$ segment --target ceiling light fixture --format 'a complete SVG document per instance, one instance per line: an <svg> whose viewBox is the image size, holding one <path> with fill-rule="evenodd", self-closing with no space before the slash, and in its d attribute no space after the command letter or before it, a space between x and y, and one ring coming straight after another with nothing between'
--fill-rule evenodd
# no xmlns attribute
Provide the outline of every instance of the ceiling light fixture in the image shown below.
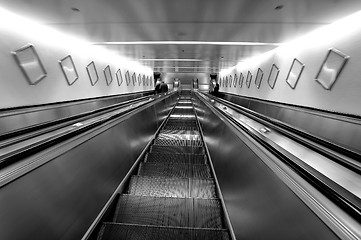
<svg viewBox="0 0 361 240"><path fill-rule="evenodd" d="M210 69L213 67L170 67L164 66L166 67L158 66L155 68L170 69L176 68L183 69L187 69L191 68L194 69L200 69L204 68L205 69Z"/></svg>
<svg viewBox="0 0 361 240"><path fill-rule="evenodd" d="M121 42L91 42L92 45L215 45L236 46L277 46L281 45L281 43L277 43L255 42L221 42L201 41L125 41Z"/></svg>
<svg viewBox="0 0 361 240"><path fill-rule="evenodd" d="M208 60L196 59L136 59L139 61L178 61L183 62L181 61L190 62L197 62L206 61Z"/></svg>

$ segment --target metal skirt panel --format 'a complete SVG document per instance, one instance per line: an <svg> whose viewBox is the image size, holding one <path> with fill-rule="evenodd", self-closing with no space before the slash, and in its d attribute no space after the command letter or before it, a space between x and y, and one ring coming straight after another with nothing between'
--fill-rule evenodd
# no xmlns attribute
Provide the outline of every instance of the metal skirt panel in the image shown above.
<svg viewBox="0 0 361 240"><path fill-rule="evenodd" d="M162 121L166 116L168 112L163 110L168 108L175 102L175 96L170 99L165 99L149 108L143 110L130 117L125 119L118 124L61 155L25 175L6 185L0 189L0 239L59 239L80 239L94 220L116 188L123 179Z"/></svg>
<svg viewBox="0 0 361 240"><path fill-rule="evenodd" d="M196 103L196 108L202 127L206 143L208 147L219 183L232 224L237 239L339 239L275 174L262 162L262 161L232 130L228 125L198 100Z"/></svg>

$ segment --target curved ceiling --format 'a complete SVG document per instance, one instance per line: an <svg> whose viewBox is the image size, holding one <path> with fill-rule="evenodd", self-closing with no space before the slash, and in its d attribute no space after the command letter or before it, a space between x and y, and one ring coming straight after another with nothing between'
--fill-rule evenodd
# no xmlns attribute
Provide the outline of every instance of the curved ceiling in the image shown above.
<svg viewBox="0 0 361 240"><path fill-rule="evenodd" d="M29 17L67 33L73 34L105 46L127 57L141 61L144 65L153 67L155 71L166 72L217 72L221 69L235 65L238 61L261 53L270 50L276 46L267 43L282 43L355 12L361 10L361 1L357 0L256 0L150 0L131 0L125 1L111 0L1 0L0 6L15 12ZM251 44L247 43L266 43L265 45ZM166 42L175 40L177 44ZM198 41L186 44L185 41Z"/></svg>

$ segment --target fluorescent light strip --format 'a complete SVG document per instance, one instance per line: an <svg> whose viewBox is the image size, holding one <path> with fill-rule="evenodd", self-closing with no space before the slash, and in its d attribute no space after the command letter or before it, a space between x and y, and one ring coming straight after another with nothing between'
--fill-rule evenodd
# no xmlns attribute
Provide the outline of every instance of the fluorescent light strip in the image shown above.
<svg viewBox="0 0 361 240"><path fill-rule="evenodd" d="M174 108L179 109L191 109L194 107L190 106L177 106Z"/></svg>
<svg viewBox="0 0 361 240"><path fill-rule="evenodd" d="M203 69L201 68L209 69L213 69L213 67L191 67L193 66L187 67L168 67L156 66L153 68L157 68L168 69L166 68L171 69L177 68L182 69L186 69L190 68L195 69Z"/></svg>
<svg viewBox="0 0 361 240"><path fill-rule="evenodd" d="M200 41L123 41L121 42L92 42L89 44L96 45L215 45L236 46L279 46L282 44L280 43L276 43L254 42L222 42Z"/></svg>
<svg viewBox="0 0 361 240"><path fill-rule="evenodd" d="M195 59L146 59L142 58L144 59L136 59L139 61L179 61L194 62L207 61L209 60Z"/></svg>
<svg viewBox="0 0 361 240"><path fill-rule="evenodd" d="M173 115L174 114L170 115L170 118L195 118L195 116L193 115L181 115L175 114Z"/></svg>

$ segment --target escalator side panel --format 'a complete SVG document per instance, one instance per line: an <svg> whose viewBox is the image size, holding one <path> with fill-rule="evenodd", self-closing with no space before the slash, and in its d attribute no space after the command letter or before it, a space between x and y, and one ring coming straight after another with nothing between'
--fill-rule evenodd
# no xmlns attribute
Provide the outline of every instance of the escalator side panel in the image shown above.
<svg viewBox="0 0 361 240"><path fill-rule="evenodd" d="M172 100L163 100L156 105L141 111L92 138L57 157L29 173L2 187L0 197L0 239L80 239L94 220L112 194L128 172L132 165L151 138L158 127L160 122L167 114L166 110L172 104Z"/></svg>
<svg viewBox="0 0 361 240"><path fill-rule="evenodd" d="M130 94L124 94L116 96L99 97L90 99L78 100L34 106L22 107L15 109L6 109L0 111L0 135L23 128L44 123L47 122L69 117L89 111L91 111L114 104L120 103L145 96L149 95L153 92L145 92Z"/></svg>
<svg viewBox="0 0 361 240"><path fill-rule="evenodd" d="M197 99L196 104L197 113L201 123L206 143L210 152L217 177L234 231L237 239L339 239L281 180L280 180L244 142L235 134L235 130L230 127L210 110L201 102Z"/></svg>

